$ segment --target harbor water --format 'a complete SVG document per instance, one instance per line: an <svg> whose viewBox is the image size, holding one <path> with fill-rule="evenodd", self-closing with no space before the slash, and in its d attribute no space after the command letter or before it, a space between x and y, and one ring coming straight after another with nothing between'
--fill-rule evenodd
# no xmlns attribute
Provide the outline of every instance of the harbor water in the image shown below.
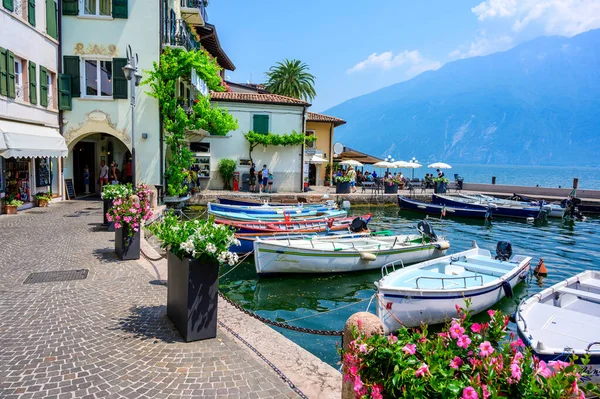
<svg viewBox="0 0 600 399"><path fill-rule="evenodd" d="M381 270L349 274L327 275L285 275L260 277L256 274L253 260L250 256L247 261L231 271L224 269L225 276L220 281L221 290L231 299L248 309L272 320L287 321L292 325L317 329L342 330L346 319L355 312L368 310L375 313L375 304L369 301L375 292L373 282L381 278ZM550 274L546 278L538 280L534 277L529 285L523 284L516 288L514 298L503 300L494 307L512 314L520 299L584 270L591 269L600 270L598 254L600 231L600 218L590 217L586 221L573 224L554 218L540 225L522 221L498 219L491 222L462 220L457 221L429 218L430 223L439 235L446 237L451 243L450 254L470 248L474 239L480 247L494 251L498 241L507 240L512 243L513 253L533 256L532 267L536 265L539 258L543 258ZM352 207L350 214L357 215L372 212L373 217L369 225L374 230L390 230L399 234L415 233L418 221L423 219L423 215L399 210L397 206ZM336 347L341 341L339 337L311 335L282 329L276 329L287 337L336 368L339 360Z"/></svg>

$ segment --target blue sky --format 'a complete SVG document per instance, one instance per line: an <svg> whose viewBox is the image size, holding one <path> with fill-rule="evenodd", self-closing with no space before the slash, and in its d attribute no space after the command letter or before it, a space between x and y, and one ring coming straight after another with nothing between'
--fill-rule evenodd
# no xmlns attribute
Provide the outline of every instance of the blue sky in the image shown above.
<svg viewBox="0 0 600 399"><path fill-rule="evenodd" d="M312 111L323 111L346 100L413 77L424 70L436 69L456 59L483 55L508 49L524 41L543 35L557 34L569 36L600 27L600 0L398 0L347 1L335 0L307 0L301 1L277 0L213 0L208 7L209 21L216 25L222 46L237 67L236 71L226 73L232 81L261 83L270 66L286 58L297 58L308 64L316 79L317 98L313 102Z"/></svg>

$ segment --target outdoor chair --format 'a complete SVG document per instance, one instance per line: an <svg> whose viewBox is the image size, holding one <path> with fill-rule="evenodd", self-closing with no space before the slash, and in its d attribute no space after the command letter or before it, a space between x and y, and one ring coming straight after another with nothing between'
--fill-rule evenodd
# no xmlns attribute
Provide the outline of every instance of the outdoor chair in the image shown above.
<svg viewBox="0 0 600 399"><path fill-rule="evenodd" d="M368 181L364 181L363 183L362 181L361 188L362 188L361 193L365 193L367 189L373 190L377 188L377 184L376 182Z"/></svg>

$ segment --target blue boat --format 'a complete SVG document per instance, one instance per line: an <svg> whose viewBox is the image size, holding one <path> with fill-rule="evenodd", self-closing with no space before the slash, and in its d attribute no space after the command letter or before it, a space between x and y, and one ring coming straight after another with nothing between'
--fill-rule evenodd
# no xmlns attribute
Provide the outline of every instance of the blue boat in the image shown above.
<svg viewBox="0 0 600 399"><path fill-rule="evenodd" d="M474 203L468 199L459 197L455 197L433 194L432 199L432 203L439 205L444 205L447 207L459 207L472 209L487 210L491 209L494 216L511 218L534 219L545 219L547 216L547 210L537 206L527 206L507 205L492 203L482 204Z"/></svg>
<svg viewBox="0 0 600 399"><path fill-rule="evenodd" d="M288 216L290 221L301 220L311 220L343 217L347 217L347 212L340 210L331 210L320 212L311 209L309 212L300 214L288 214L290 213L282 214L250 214L243 212L229 212L215 211L209 209L208 213L218 219L238 221L285 221Z"/></svg>
<svg viewBox="0 0 600 399"><path fill-rule="evenodd" d="M285 208L301 206L305 207L318 207L331 206L326 203L317 203L313 204L298 202L290 203L286 203L267 200L263 200L259 198L241 197L232 197L222 196L217 198L219 204L227 205L231 205L251 207L260 207L266 205L274 207L278 207ZM333 201L330 202L333 204Z"/></svg>
<svg viewBox="0 0 600 399"><path fill-rule="evenodd" d="M493 215L490 209L473 209L465 207L457 207L440 205L418 201L399 196L398 197L398 202L400 209L414 211L434 215L441 216L444 208L446 213L444 217L453 218L451 217L471 218L488 219Z"/></svg>
<svg viewBox="0 0 600 399"><path fill-rule="evenodd" d="M250 215L281 215L282 218L286 213L292 217L298 215L309 214L312 212L322 212L334 209L334 206L303 207L304 206L282 207L278 207L265 205L258 207L253 206L231 205L212 203L208 203L208 210L210 211L235 213L242 213Z"/></svg>

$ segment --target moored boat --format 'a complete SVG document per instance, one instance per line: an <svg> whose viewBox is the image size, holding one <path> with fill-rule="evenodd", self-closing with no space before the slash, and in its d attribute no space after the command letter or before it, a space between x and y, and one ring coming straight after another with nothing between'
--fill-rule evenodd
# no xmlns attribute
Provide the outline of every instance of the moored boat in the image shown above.
<svg viewBox="0 0 600 399"><path fill-rule="evenodd" d="M526 207L541 207L547 211L548 217L561 218L565 215L565 208L559 204L555 204L549 203L543 200L537 200L521 201L509 199L503 199L482 194L474 194L470 195L459 193L458 196L472 201L475 203L482 204L491 203L503 205Z"/></svg>
<svg viewBox="0 0 600 399"><path fill-rule="evenodd" d="M253 215L283 215L287 214L292 215L297 215L306 214L312 212L321 212L335 209L335 204L320 206L312 206L306 207L302 206L284 207L280 207L265 205L259 207L253 206L229 205L218 204L209 202L207 205L208 211L213 211L237 213L243 213Z"/></svg>
<svg viewBox="0 0 600 399"><path fill-rule="evenodd" d="M331 210L322 212L314 210L300 214L289 213L281 214L250 214L238 212L225 212L208 210L208 213L218 219L236 221L284 221L288 220L292 221L301 220L303 221L343 217L347 217L347 212L342 210Z"/></svg>
<svg viewBox="0 0 600 399"><path fill-rule="evenodd" d="M271 221L262 222L260 221L252 221L246 222L221 219L216 219L214 223L221 224L227 224L235 228L238 233L307 233L317 233L331 231L345 230L349 228L356 217L340 217L338 218L325 218L310 220ZM366 214L359 217L367 223L371 220L372 214Z"/></svg>
<svg viewBox="0 0 600 399"><path fill-rule="evenodd" d="M486 219L492 217L492 211L488 209L473 209L466 207L456 207L440 205L414 200L400 196L398 196L399 207L403 210L409 210L433 215L442 216L442 212L445 213L444 217L450 218L454 217L469 218L475 218Z"/></svg>
<svg viewBox="0 0 600 399"><path fill-rule="evenodd" d="M442 256L449 247L449 243L435 234L427 222L419 222L419 234L381 237L323 237L292 239L259 239L254 241L254 254L257 273L329 273L350 272L377 269L392 261L400 261L404 264L410 264L437 257Z"/></svg>
<svg viewBox="0 0 600 399"><path fill-rule="evenodd" d="M494 216L513 218L520 218L527 219L531 218L536 219L543 219L547 216L548 210L543 208L543 206L524 206L509 204L500 204L489 202L480 202L461 197L433 194L432 199L432 203L440 205L444 205L454 207L465 207L473 209L491 209Z"/></svg>
<svg viewBox="0 0 600 399"><path fill-rule="evenodd" d="M270 201L270 198L264 198L238 197L220 196L216 198L220 204L231 205L253 206L255 207L262 206L266 204L273 206L282 206L280 207L296 206L300 203L296 202L291 202L287 203L279 201Z"/></svg>
<svg viewBox="0 0 600 399"><path fill-rule="evenodd" d="M587 366L583 366L584 370L588 375L581 378L583 382L589 381L600 385L600 272L588 270L578 274L554 285L526 299L520 303L516 313L516 321L518 332L525 343L530 346L534 354L546 362L554 360L567 361L574 354L580 357L577 362L581 364L581 357L589 355L591 360Z"/></svg>
<svg viewBox="0 0 600 399"><path fill-rule="evenodd" d="M529 271L531 258L526 256L512 255L512 249L509 242L498 242L495 258L488 250L478 248L475 243L473 249L431 260L390 272L386 275L387 270L395 268L399 264L390 264L382 267L382 279L377 282L377 313L387 332L395 331L402 326L411 327L418 326L422 323L434 324L444 322L456 316L456 305L465 306L465 299L471 299L470 311L475 314L487 309L505 296L512 297L512 290L516 284L525 279Z"/></svg>

